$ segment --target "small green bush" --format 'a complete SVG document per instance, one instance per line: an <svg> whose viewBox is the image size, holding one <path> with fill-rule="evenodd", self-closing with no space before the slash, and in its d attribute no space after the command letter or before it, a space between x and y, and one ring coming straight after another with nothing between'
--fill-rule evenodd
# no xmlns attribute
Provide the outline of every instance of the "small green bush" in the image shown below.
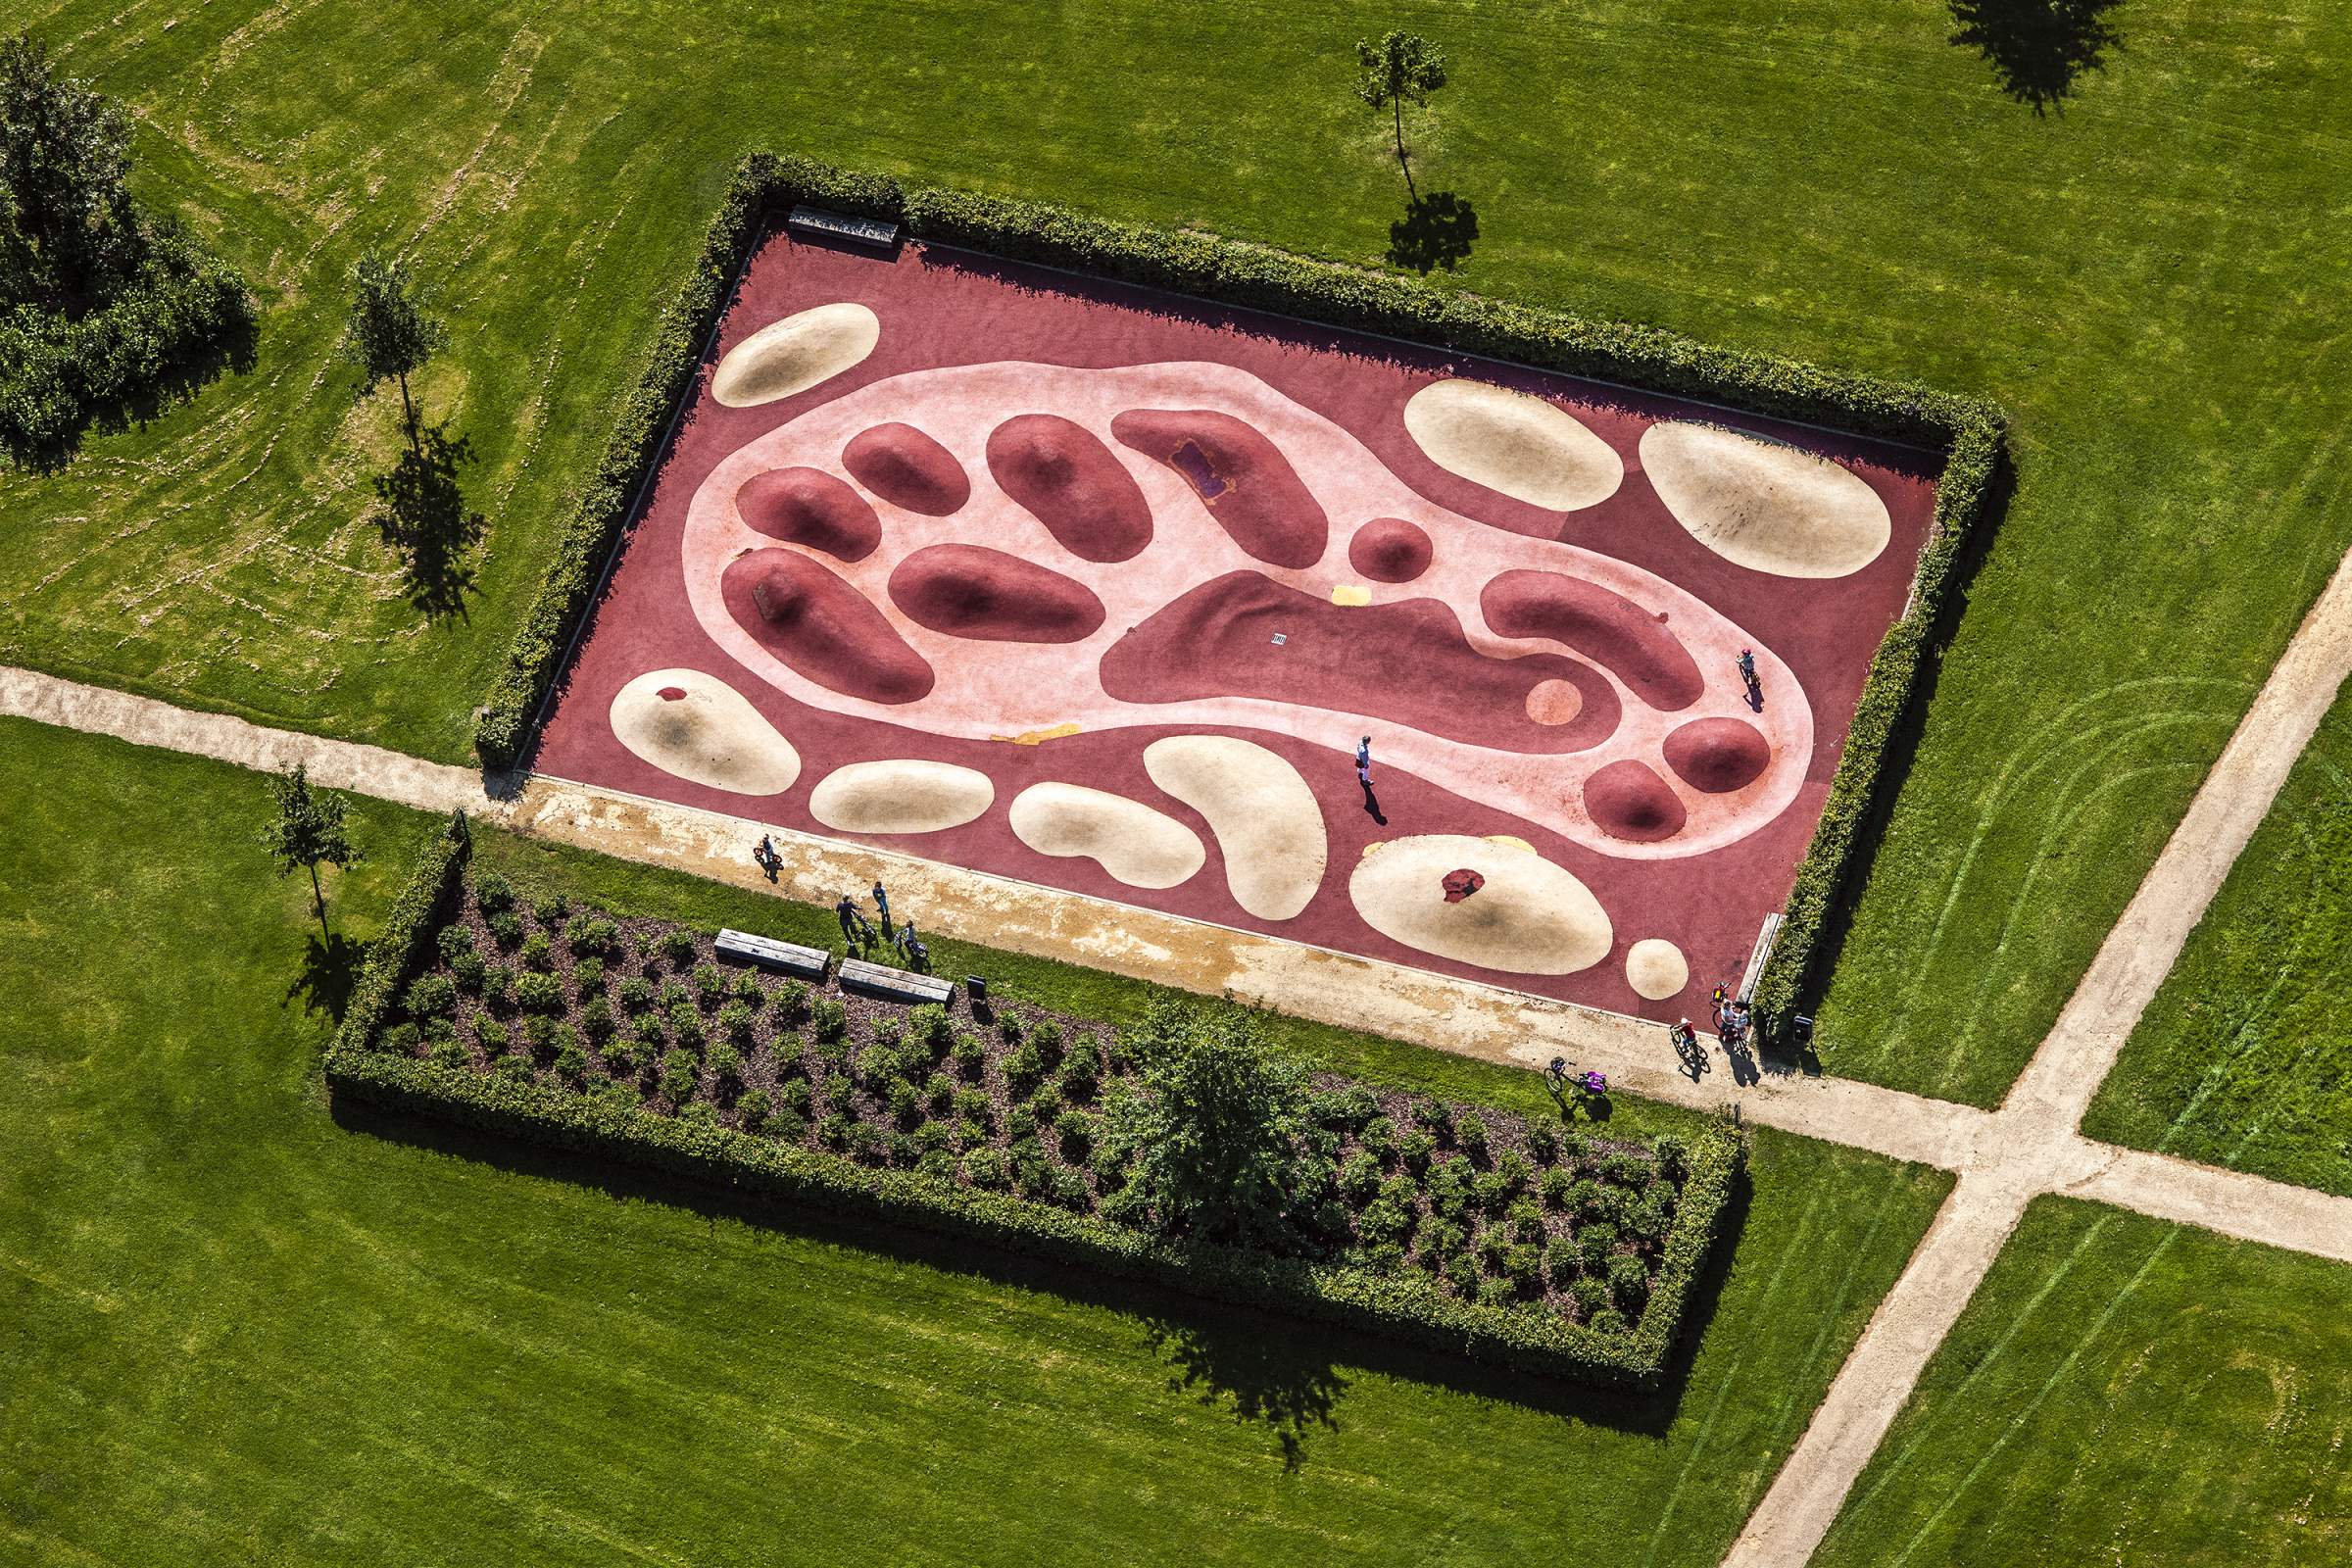
<svg viewBox="0 0 2352 1568"><path fill-rule="evenodd" d="M575 963L571 976L575 994L585 997L599 995L603 992L607 976L606 965L601 958L587 957Z"/></svg>
<svg viewBox="0 0 2352 1568"><path fill-rule="evenodd" d="M725 996L728 982L726 974L714 964L707 961L695 965L691 973L691 981L697 1002L706 1008L716 1005Z"/></svg>
<svg viewBox="0 0 2352 1568"><path fill-rule="evenodd" d="M563 1009L565 1003L562 983L552 974L531 971L515 976L514 992L516 1004L526 1012L538 1014L551 1014Z"/></svg>
<svg viewBox="0 0 2352 1568"><path fill-rule="evenodd" d="M1616 1227L1603 1222L1581 1227L1576 1234L1585 1270L1596 1276L1602 1275L1608 1267L1619 1239Z"/></svg>
<svg viewBox="0 0 2352 1568"><path fill-rule="evenodd" d="M681 928L671 928L662 932L657 939L657 950L662 960L674 970L688 964L694 957L696 946L692 933Z"/></svg>
<svg viewBox="0 0 2352 1568"><path fill-rule="evenodd" d="M632 1016L643 1014L654 1006L657 992L651 982L642 976L630 976L622 980L615 989L615 993L624 1010Z"/></svg>
<svg viewBox="0 0 2352 1568"><path fill-rule="evenodd" d="M1436 1139L1429 1131L1417 1129L1402 1136L1398 1141L1398 1152L1405 1169L1418 1173L1427 1171L1439 1146Z"/></svg>
<svg viewBox="0 0 2352 1568"><path fill-rule="evenodd" d="M477 954L476 940L471 928L461 923L454 923L443 927L436 935L435 945L441 960L446 963L453 963L462 956Z"/></svg>
<svg viewBox="0 0 2352 1568"><path fill-rule="evenodd" d="M487 916L486 924L501 951L512 952L523 941L523 929L520 919L511 910L503 910Z"/></svg>
<svg viewBox="0 0 2352 1568"><path fill-rule="evenodd" d="M559 893L546 896L536 901L532 906L532 913L539 925L550 931L560 930L564 925L570 910L569 900L564 896Z"/></svg>
<svg viewBox="0 0 2352 1568"><path fill-rule="evenodd" d="M613 921L601 916L584 913L573 918L565 929L565 940L571 952L579 957L610 957L619 950L618 930Z"/></svg>
<svg viewBox="0 0 2352 1568"><path fill-rule="evenodd" d="M464 1068L471 1065L471 1059L462 1043L453 1037L432 1042L424 1058L437 1066L448 1068Z"/></svg>
<svg viewBox="0 0 2352 1568"><path fill-rule="evenodd" d="M1568 1208L1575 1182L1569 1170L1555 1166L1544 1171L1539 1185L1542 1201L1545 1208L1556 1212Z"/></svg>
<svg viewBox="0 0 2352 1568"><path fill-rule="evenodd" d="M1005 1155L993 1147L979 1147L971 1150L963 1155L961 1168L964 1179L973 1187L993 1191L1009 1187L1011 1173Z"/></svg>
<svg viewBox="0 0 2352 1568"><path fill-rule="evenodd" d="M410 1016L421 1022L425 1019L450 1016L455 1010L457 1000L456 988L448 978L435 974L427 974L411 985L405 998L405 1006Z"/></svg>
<svg viewBox="0 0 2352 1568"><path fill-rule="evenodd" d="M987 1058L986 1046L978 1037L968 1033L959 1033L955 1038L953 1054L957 1072L967 1081L978 1082L983 1075Z"/></svg>
<svg viewBox="0 0 2352 1568"><path fill-rule="evenodd" d="M822 998L815 1003L811 1019L811 1032L819 1045L841 1041L846 1037L848 1018L846 1008L839 1001L831 998Z"/></svg>
<svg viewBox="0 0 2352 1568"><path fill-rule="evenodd" d="M673 1048L662 1056L659 1092L674 1103L682 1105L693 1097L699 1082L699 1061L689 1051Z"/></svg>
<svg viewBox="0 0 2352 1568"><path fill-rule="evenodd" d="M473 872L470 878L476 905L486 916L509 910L514 903L514 893L507 879L498 870L485 868Z"/></svg>
<svg viewBox="0 0 2352 1568"><path fill-rule="evenodd" d="M1557 1132L1548 1124L1536 1120L1528 1125L1525 1137L1527 1152L1538 1165L1551 1166L1560 1156L1560 1141Z"/></svg>
<svg viewBox="0 0 2352 1568"><path fill-rule="evenodd" d="M1059 1150L1064 1159L1082 1164L1090 1155L1098 1127L1093 1115L1077 1109L1066 1109L1053 1123Z"/></svg>
<svg viewBox="0 0 2352 1568"><path fill-rule="evenodd" d="M1386 1115L1376 1115L1364 1124L1358 1136L1359 1147L1385 1164L1397 1154L1397 1139L1394 1122Z"/></svg>
<svg viewBox="0 0 2352 1568"><path fill-rule="evenodd" d="M750 1005L738 998L727 1002L718 1010L715 1016L715 1026L724 1038L737 1045L749 1045L753 1037L754 1011Z"/></svg>
<svg viewBox="0 0 2352 1568"><path fill-rule="evenodd" d="M478 1015L474 1020L474 1034L485 1054L494 1055L501 1054L508 1048L510 1038L508 1029L498 1020L486 1015Z"/></svg>
<svg viewBox="0 0 2352 1568"><path fill-rule="evenodd" d="M808 983L795 979L787 979L774 989L773 1005L778 1023L786 1027L797 1027L809 1018L811 991Z"/></svg>
<svg viewBox="0 0 2352 1568"><path fill-rule="evenodd" d="M526 1084L535 1080L536 1070L530 1057L519 1054L501 1056L493 1065L494 1074L503 1081L513 1084Z"/></svg>
<svg viewBox="0 0 2352 1568"><path fill-rule="evenodd" d="M1350 1202L1361 1205L1370 1201L1382 1183L1382 1170L1380 1164L1367 1151L1359 1150L1340 1168L1338 1183L1340 1190Z"/></svg>
<svg viewBox="0 0 2352 1568"><path fill-rule="evenodd" d="M759 1134L766 1128L773 1114L773 1101L766 1090L753 1090L741 1098L737 1107L740 1124L745 1132Z"/></svg>
<svg viewBox="0 0 2352 1568"><path fill-rule="evenodd" d="M589 1040L600 1044L612 1037L615 1027L615 1018L610 1003L603 994L589 996L581 1008L580 1027Z"/></svg>
<svg viewBox="0 0 2352 1568"><path fill-rule="evenodd" d="M525 939L516 957L525 969L540 972L552 972L554 965L554 955L552 942L545 931L533 931Z"/></svg>
<svg viewBox="0 0 2352 1568"><path fill-rule="evenodd" d="M1454 1124L1453 1133L1455 1143L1473 1163L1483 1165L1488 1162L1490 1152L1489 1145L1490 1133L1486 1120L1475 1112L1464 1112Z"/></svg>

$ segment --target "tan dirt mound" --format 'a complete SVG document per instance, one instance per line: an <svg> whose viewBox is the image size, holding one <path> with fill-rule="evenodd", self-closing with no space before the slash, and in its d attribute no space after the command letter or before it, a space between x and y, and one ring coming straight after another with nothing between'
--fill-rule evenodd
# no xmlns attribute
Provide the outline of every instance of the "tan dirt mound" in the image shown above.
<svg viewBox="0 0 2352 1568"><path fill-rule="evenodd" d="M1672 421L1655 424L1643 433L1639 448L1642 467L1668 510L1693 538L1736 564L1793 578L1834 578L1852 574L1877 558L1890 539L1891 521L1884 499L1861 477L1841 466L1799 449L1714 426Z"/></svg>
<svg viewBox="0 0 2352 1568"><path fill-rule="evenodd" d="M1663 939L1652 938L1636 942L1628 949L1625 963L1628 984L1639 996L1651 1001L1660 1001L1675 996L1686 988L1689 982L1688 961L1678 946Z"/></svg>
<svg viewBox="0 0 2352 1568"><path fill-rule="evenodd" d="M760 329L727 353L711 376L710 397L729 408L751 407L777 401L812 387L863 362L879 340L879 320L869 308L853 303L836 303L803 311Z"/></svg>
<svg viewBox="0 0 2352 1568"><path fill-rule="evenodd" d="M826 826L840 831L869 833L929 833L962 825L982 816L994 802L994 786L985 772L934 760L897 759L852 763L835 770L816 785L809 798L809 814Z"/></svg>
<svg viewBox="0 0 2352 1568"><path fill-rule="evenodd" d="M714 789L755 796L774 795L792 787L803 765L796 750L744 697L722 682L698 670L675 668L646 672L627 683L611 703L610 720L614 736L632 755L670 775Z"/></svg>
<svg viewBox="0 0 2352 1568"><path fill-rule="evenodd" d="M1008 822L1015 836L1030 849L1053 857L1093 858L1113 878L1132 887L1158 889L1176 886L1190 879L1205 862L1205 850L1191 829L1161 811L1126 798L1067 783L1050 782L1031 785L1013 800Z"/></svg>
<svg viewBox="0 0 2352 1568"><path fill-rule="evenodd" d="M1390 939L1442 957L1508 973L1549 975L1576 973L1603 959L1614 942L1606 910L1577 877L1531 851L1461 835L1430 835L1392 841L1361 859L1350 877L1349 898L1365 922ZM1476 892L1448 904L1445 878L1457 869L1475 870L1484 880Z"/></svg>
<svg viewBox="0 0 2352 1568"><path fill-rule="evenodd" d="M1433 463L1458 476L1528 504L1564 513L1591 507L1614 494L1623 480L1623 462L1606 442L1571 415L1544 400L1480 381L1448 378L1424 387L1407 402L1403 417L1408 432Z"/></svg>
<svg viewBox="0 0 2352 1568"><path fill-rule="evenodd" d="M1158 788L1202 814L1217 839L1230 891L1239 906L1261 919L1286 920L1297 916L1313 898L1326 872L1328 846L1322 815L1313 794L1295 767L1272 751L1234 737L1181 736L1161 739L1147 748L1143 757L1148 774Z"/></svg>

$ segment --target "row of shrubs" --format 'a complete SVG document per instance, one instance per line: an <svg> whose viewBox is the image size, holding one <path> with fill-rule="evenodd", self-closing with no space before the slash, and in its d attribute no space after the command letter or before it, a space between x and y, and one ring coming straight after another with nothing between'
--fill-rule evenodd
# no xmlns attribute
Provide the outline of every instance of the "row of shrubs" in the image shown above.
<svg viewBox="0 0 2352 1568"><path fill-rule="evenodd" d="M194 243L176 223L158 220L144 239L136 270L103 304L74 318L25 305L0 315L0 448L23 460L37 460L67 444L94 413L132 401L177 367L200 357L250 327L255 307L236 272Z"/></svg>
<svg viewBox="0 0 2352 1568"><path fill-rule="evenodd" d="M1195 230L1169 231L1118 223L1054 207L958 191L905 187L885 176L851 172L797 158L757 154L739 166L690 274L662 318L641 379L564 530L540 590L490 688L474 728L477 751L493 766L516 761L622 531L642 485L661 459L665 423L692 386L707 338L727 301L730 283L774 213L800 201L899 222L914 237L1252 308L1937 448L1949 455L1911 608L1882 643L1756 1000L1769 1028L1798 1009L1832 954L1824 950L1834 911L1868 857L1868 823L1885 803L1886 756L1944 622L1948 586L1964 541L1984 522L2003 459L2004 417L1988 401L1820 368L1787 357L1714 346L1657 328L1519 306L1387 273L1323 262Z"/></svg>
<svg viewBox="0 0 2352 1568"><path fill-rule="evenodd" d="M1546 1280L1593 1322L1516 1302L1508 1289L1464 1286L1442 1268L1401 1269L1357 1248L1326 1256L1296 1256L1169 1239L1101 1211L1097 1196L1077 1191L1093 1173L1084 1139L1060 1143L1063 1117L1082 1104L1061 1095L1068 1061L1083 1057L1107 1075L1118 1063L1092 1036L1057 1040L1063 1057L1033 1074L1032 1101L1055 1095L1054 1122L1031 1122L1064 1180L1033 1185L998 1139L952 1151L907 1135L914 1159L896 1159L890 1138L795 1141L774 1124L826 1107L790 1104L784 1089L745 1091L721 1113L712 1059L731 1039L718 1018L739 996L733 976L703 987L695 964L669 977L688 989L688 1008L715 1008L697 1030L710 1044L688 1057L702 1070L664 1112L630 1085L584 1093L529 1066L496 1070L381 1048L384 1036L417 1023L401 1015L404 985L440 976L435 940L462 906L466 841L458 829L431 848L370 956L326 1066L335 1092L608 1157L758 1191L830 1212L882 1218L1189 1291L1362 1328L1513 1366L1600 1383L1644 1384L1659 1376L1741 1169L1743 1143L1724 1126L1657 1152L1680 1167L1681 1193L1662 1234L1624 1253L1613 1219L1634 1197L1614 1197L1607 1157L1592 1182L1502 1168L1515 1147L1472 1176L1469 1152L1494 1136L1486 1117L1421 1101L1403 1117L1360 1116L1370 1092L1318 1096L1317 1118L1350 1126L1336 1182L1356 1221L1398 1204L1396 1168L1420 1147L1427 1171L1453 1170L1462 1190L1429 1204L1420 1228L1485 1221L1500 1238L1490 1262L1508 1284L1541 1290ZM945 1015L880 1031L857 1062L859 1094L887 1105L889 1081L966 1074L962 1040L937 1051ZM1379 1169L1361 1169L1362 1132L1385 1119L1394 1142ZM804 991L768 1003L811 1023L838 1001ZM977 1076L952 1086L950 1116L970 1112L955 1099L976 1089ZM434 992L408 1002L429 1013L454 1002ZM1533 1239L1539 1229L1567 1243L1556 1249ZM1000 1051L989 1057L992 1071L1013 1061ZM1554 1158L1573 1152L1550 1132ZM1592 1241L1565 1229L1573 1214Z"/></svg>
<svg viewBox="0 0 2352 1568"><path fill-rule="evenodd" d="M671 924L615 918L553 893L524 906L501 875L471 872L422 970L405 989L402 1019L378 1035L378 1049L524 1082L535 1079L853 1156L1150 1226L1150 1203L1129 1187L1126 1150L1101 1135L1102 1112L1140 1066L1134 1040L1015 1003L985 1018L858 1000L863 1030L854 1030L842 998L719 962L703 936ZM1670 1135L1642 1152L1515 1115L1333 1081L1305 1096L1290 1144L1298 1168L1286 1188L1285 1249L1351 1257L1380 1273L1417 1266L1467 1298L1546 1303L1608 1333L1646 1299L1650 1262L1673 1221L1689 1150Z"/></svg>

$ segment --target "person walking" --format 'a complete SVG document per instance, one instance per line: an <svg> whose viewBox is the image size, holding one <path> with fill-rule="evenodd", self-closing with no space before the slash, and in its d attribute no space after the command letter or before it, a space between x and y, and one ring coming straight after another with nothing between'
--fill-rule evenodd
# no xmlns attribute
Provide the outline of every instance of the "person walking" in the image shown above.
<svg viewBox="0 0 2352 1568"><path fill-rule="evenodd" d="M754 858L771 883L777 882L780 866L780 858L772 843L772 836L763 834Z"/></svg>
<svg viewBox="0 0 2352 1568"><path fill-rule="evenodd" d="M864 922L853 897L845 894L839 901L835 907L845 942L854 946L858 943L858 927Z"/></svg>
<svg viewBox="0 0 2352 1568"><path fill-rule="evenodd" d="M1355 762L1360 784L1368 793L1371 787L1370 771L1371 761L1371 745L1369 736L1364 736L1359 741L1355 754Z"/></svg>

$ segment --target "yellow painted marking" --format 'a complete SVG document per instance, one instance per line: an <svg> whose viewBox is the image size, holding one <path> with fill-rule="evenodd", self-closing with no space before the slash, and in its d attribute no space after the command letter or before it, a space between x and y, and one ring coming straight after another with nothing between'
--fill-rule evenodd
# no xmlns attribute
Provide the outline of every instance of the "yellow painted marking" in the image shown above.
<svg viewBox="0 0 2352 1568"><path fill-rule="evenodd" d="M1531 842L1519 837L1505 834L1486 835L1487 841L1502 846L1522 850L1532 855L1537 853Z"/></svg>
<svg viewBox="0 0 2352 1568"><path fill-rule="evenodd" d="M1015 735L992 735L991 740L1025 746L1035 746L1054 739L1063 738L1081 733L1082 726L1073 720L1055 726L1031 730Z"/></svg>
<svg viewBox="0 0 2352 1568"><path fill-rule="evenodd" d="M1332 602L1339 606L1362 607L1371 604L1371 593L1368 587L1354 584L1340 584L1332 589Z"/></svg>

